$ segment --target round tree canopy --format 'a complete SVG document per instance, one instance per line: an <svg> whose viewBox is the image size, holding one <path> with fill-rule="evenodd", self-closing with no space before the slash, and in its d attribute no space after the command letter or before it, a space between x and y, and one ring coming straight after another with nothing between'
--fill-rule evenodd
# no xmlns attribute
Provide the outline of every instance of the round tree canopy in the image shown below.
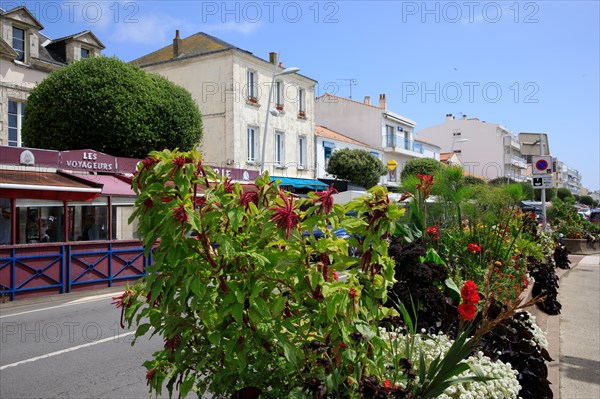
<svg viewBox="0 0 600 399"><path fill-rule="evenodd" d="M114 58L96 57L77 62L55 71L33 89L27 101L22 130L23 144L30 147L59 150L92 149L116 156L140 158L144 157L152 150L172 149L191 150L198 144L202 135L202 124L200 112L189 92L158 75L147 73L136 67Z"/></svg>

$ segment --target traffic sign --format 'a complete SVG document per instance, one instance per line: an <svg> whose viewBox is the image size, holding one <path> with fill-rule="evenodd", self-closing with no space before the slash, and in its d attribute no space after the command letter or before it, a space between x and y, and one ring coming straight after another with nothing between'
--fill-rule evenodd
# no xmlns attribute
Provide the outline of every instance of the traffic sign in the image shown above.
<svg viewBox="0 0 600 399"><path fill-rule="evenodd" d="M387 166L390 170L390 171L394 171L397 166L397 162L396 161L392 159L393 160L388 161Z"/></svg>
<svg viewBox="0 0 600 399"><path fill-rule="evenodd" d="M552 156L532 156L532 175L546 175L552 173Z"/></svg>
<svg viewBox="0 0 600 399"><path fill-rule="evenodd" d="M532 182L533 188L536 189L541 189L552 188L553 186L552 175L542 175L544 176L533 177Z"/></svg>

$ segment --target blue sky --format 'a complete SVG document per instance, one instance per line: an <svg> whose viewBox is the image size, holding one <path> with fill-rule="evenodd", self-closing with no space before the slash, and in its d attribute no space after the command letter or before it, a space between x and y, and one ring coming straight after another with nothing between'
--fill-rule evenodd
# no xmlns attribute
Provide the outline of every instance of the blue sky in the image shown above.
<svg viewBox="0 0 600 399"><path fill-rule="evenodd" d="M0 8L9 9L16 5L26 5L44 26L43 32L53 39L87 29L92 30L106 46L105 55L114 55L127 62L171 43L177 28L183 38L198 32L206 32L265 59L270 51L278 51L285 66L301 67L301 73L318 81L317 96L329 91L348 98L352 87L352 98L360 101L368 94L376 102L380 93L385 93L389 109L416 120L417 130L443 122L446 113L461 114L504 125L513 132L548 132L551 154L583 173L583 185L592 190L600 189L600 60L599 1L369 1L256 1L234 2L212 1L6 1L0 0ZM357 83L351 87L348 79Z"/></svg>

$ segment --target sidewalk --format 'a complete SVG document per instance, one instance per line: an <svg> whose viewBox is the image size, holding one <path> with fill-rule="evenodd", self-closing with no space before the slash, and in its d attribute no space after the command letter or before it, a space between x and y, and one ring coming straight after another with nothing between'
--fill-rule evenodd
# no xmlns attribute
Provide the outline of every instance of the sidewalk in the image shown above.
<svg viewBox="0 0 600 399"><path fill-rule="evenodd" d="M562 305L562 312L559 318L560 334L559 380L560 394L560 399L595 399L600 398L600 254L584 256L574 268L560 279L559 300Z"/></svg>
<svg viewBox="0 0 600 399"><path fill-rule="evenodd" d="M598 338L600 334L598 327L599 311L599 303L598 294L600 290L600 255L585 256L579 255L570 255L571 269L566 270L557 268L556 273L559 278L559 300L562 305L561 315L550 316L534 307L528 309L536 318L537 324L547 333L548 351L553 360L548 365L548 376L555 399L595 399L600 398L599 363L600 350ZM583 352L583 357L574 354ZM587 380L587 385L581 382Z"/></svg>

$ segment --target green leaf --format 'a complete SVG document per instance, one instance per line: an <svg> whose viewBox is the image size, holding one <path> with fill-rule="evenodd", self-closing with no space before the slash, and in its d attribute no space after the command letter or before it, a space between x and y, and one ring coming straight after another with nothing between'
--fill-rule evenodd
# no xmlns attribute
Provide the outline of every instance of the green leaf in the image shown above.
<svg viewBox="0 0 600 399"><path fill-rule="evenodd" d="M151 328L151 325L146 323L144 324L142 324L137 327L135 336L137 337L142 336Z"/></svg>
<svg viewBox="0 0 600 399"><path fill-rule="evenodd" d="M180 397L185 398L190 391L193 387L194 386L195 378L194 374L190 373L186 375L186 376L181 384L179 389L180 393Z"/></svg>
<svg viewBox="0 0 600 399"><path fill-rule="evenodd" d="M445 286L448 290L445 290L449 296L453 299L459 299L461 296L461 292L460 290L453 280L449 276L444 282Z"/></svg>
<svg viewBox="0 0 600 399"><path fill-rule="evenodd" d="M242 324L243 322L243 304L239 303L235 303L231 308L231 313L238 324Z"/></svg>

